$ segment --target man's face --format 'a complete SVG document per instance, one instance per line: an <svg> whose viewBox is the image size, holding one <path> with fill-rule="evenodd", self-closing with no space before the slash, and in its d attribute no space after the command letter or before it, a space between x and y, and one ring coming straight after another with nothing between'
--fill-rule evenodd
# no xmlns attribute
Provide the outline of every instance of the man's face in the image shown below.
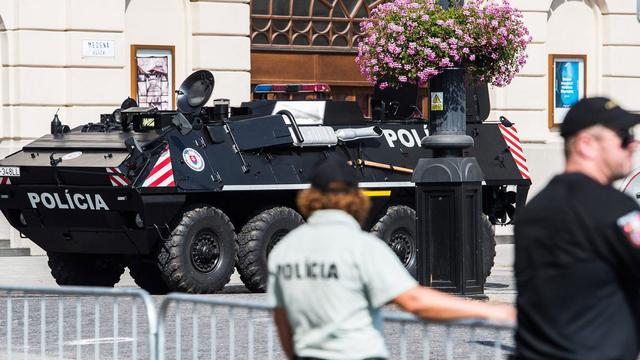
<svg viewBox="0 0 640 360"><path fill-rule="evenodd" d="M596 149L594 156L595 161L603 175L611 182L623 178L629 174L632 169L632 156L638 145L628 130L618 132L605 127L598 127L596 130L591 132L592 136L596 140L594 145Z"/></svg>

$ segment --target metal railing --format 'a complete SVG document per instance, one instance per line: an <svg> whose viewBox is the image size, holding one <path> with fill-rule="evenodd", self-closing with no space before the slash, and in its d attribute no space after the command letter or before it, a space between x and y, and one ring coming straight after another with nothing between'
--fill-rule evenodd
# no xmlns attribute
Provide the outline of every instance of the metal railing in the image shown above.
<svg viewBox="0 0 640 360"><path fill-rule="evenodd" d="M0 354L7 354L3 359L14 359L18 353L20 358L63 359L73 358L78 359L122 359L126 358L137 359L147 358L156 360L157 314L153 301L147 292L137 289L117 289L82 287L69 287L49 288L0 286L0 324L6 324L0 327ZM146 329L139 329L144 323L143 316L146 320ZM146 347L142 336L146 336L148 343ZM111 320L103 322L103 316Z"/></svg>
<svg viewBox="0 0 640 360"><path fill-rule="evenodd" d="M163 299L157 312L151 296L143 290L78 287L45 288L0 286L0 359L30 358L51 359L164 359L249 359L284 359L272 317L271 308L265 304L213 297L173 293ZM383 311L385 338L391 359L501 359L513 349L513 326L477 320L466 320L450 322L425 322L407 313Z"/></svg>
<svg viewBox="0 0 640 360"><path fill-rule="evenodd" d="M489 322L485 320L473 319L437 322L433 321L428 322L417 318L409 313L383 311L385 340L390 351L390 359L420 359L424 360L437 359L468 359L472 360L485 359L503 359L514 350L513 339L514 325Z"/></svg>
<svg viewBox="0 0 640 360"><path fill-rule="evenodd" d="M161 303L158 318L158 354L160 360L171 359L284 359L272 319L271 308L264 304L183 294L171 294ZM473 359L503 359L513 348L513 324L497 324L479 320L464 320L448 322L425 322L408 313L384 311L383 316L385 323L385 337L390 353L390 359Z"/></svg>
<svg viewBox="0 0 640 360"><path fill-rule="evenodd" d="M284 359L284 354L280 348L271 315L271 307L261 304L235 300L230 300L176 293L172 293L167 296L160 305L158 317L158 360L173 359L231 359Z"/></svg>

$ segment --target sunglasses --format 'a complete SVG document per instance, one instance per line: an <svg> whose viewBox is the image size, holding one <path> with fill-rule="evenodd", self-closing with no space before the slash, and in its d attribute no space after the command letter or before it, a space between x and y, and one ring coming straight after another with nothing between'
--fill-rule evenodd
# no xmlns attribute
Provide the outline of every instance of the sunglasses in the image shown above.
<svg viewBox="0 0 640 360"><path fill-rule="evenodd" d="M635 138L632 129L626 129L622 130L619 130L617 133L621 140L621 147L624 149L628 148L635 140Z"/></svg>

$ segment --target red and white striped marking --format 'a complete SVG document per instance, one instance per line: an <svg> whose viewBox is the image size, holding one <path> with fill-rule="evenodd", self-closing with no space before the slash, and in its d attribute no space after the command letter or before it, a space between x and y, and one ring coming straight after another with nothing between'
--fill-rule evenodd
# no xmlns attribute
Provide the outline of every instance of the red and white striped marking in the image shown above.
<svg viewBox="0 0 640 360"><path fill-rule="evenodd" d="M526 165L526 158L523 152L522 146L520 141L517 135L517 131L514 125L507 127L501 124L498 125L498 126L506 143L511 154L523 179L530 179L529 171Z"/></svg>
<svg viewBox="0 0 640 360"><path fill-rule="evenodd" d="M167 147L162 153L150 172L148 176L145 180L142 185L144 187L170 187L175 186L172 167L169 147Z"/></svg>
<svg viewBox="0 0 640 360"><path fill-rule="evenodd" d="M111 174L109 176L112 186L117 187L124 186L128 186L130 183L129 179L121 172L119 168L115 167L108 167L110 168L106 168L107 173Z"/></svg>
<svg viewBox="0 0 640 360"><path fill-rule="evenodd" d="M0 177L0 185L7 185L11 184L10 178L8 177Z"/></svg>

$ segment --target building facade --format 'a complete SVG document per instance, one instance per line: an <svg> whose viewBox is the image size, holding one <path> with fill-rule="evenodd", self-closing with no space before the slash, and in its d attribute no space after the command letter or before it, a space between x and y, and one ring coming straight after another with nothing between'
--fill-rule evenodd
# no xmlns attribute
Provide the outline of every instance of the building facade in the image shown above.
<svg viewBox="0 0 640 360"><path fill-rule="evenodd" d="M64 124L72 126L99 120L99 114L112 112L128 96L169 109L175 106L173 91L190 72L201 69L211 70L216 80L213 98L229 98L233 106L250 99L252 84L264 82L326 82L333 86L336 97L358 100L365 111L372 88L358 75L353 59L359 31L357 25L379 1L349 0L64 0L1 0L0 6L0 155L5 156L35 138L49 132L49 124L56 111ZM640 112L640 69L634 60L640 57L640 26L636 14L636 0L511 0L512 4L522 11L533 40L528 49L529 62L508 87L490 89L492 109L489 121L496 121L501 114L516 123L528 158L534 193L563 167L562 141L556 128L563 112L562 99L573 91L581 96L607 95L632 111ZM3 222L0 226L0 238L10 238L12 246L30 246L35 254L41 252Z"/></svg>

